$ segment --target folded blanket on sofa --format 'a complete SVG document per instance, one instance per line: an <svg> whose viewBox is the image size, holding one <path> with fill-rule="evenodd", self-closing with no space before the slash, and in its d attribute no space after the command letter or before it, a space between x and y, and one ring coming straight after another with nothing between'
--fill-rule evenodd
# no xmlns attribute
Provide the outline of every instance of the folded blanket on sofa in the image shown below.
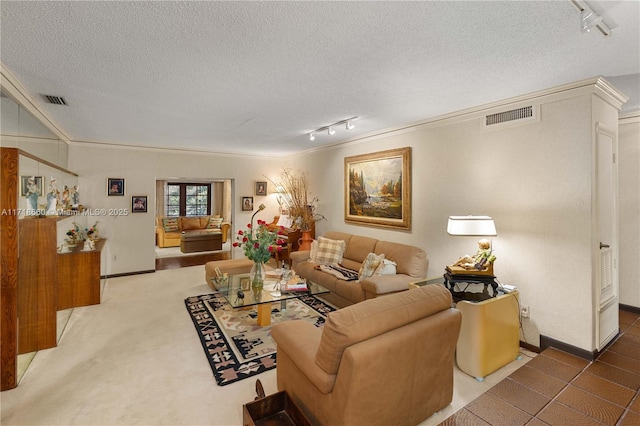
<svg viewBox="0 0 640 426"><path fill-rule="evenodd" d="M344 267L338 264L334 264L326 265L323 264L316 267L318 269L322 271L330 274L334 276L339 279L347 281L354 281L358 279L358 273L354 271Z"/></svg>

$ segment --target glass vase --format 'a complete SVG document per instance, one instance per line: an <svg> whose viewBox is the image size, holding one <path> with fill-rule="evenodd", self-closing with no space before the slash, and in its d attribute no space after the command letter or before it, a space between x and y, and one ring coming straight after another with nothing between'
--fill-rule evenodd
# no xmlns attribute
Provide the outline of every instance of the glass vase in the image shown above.
<svg viewBox="0 0 640 426"><path fill-rule="evenodd" d="M266 274L265 265L261 262L254 262L250 272L250 277L251 287L254 289L262 289L264 284Z"/></svg>

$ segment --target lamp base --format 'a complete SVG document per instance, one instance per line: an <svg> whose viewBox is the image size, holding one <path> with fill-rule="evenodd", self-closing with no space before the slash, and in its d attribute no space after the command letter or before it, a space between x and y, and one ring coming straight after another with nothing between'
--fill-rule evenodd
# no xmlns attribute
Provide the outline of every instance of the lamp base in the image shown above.
<svg viewBox="0 0 640 426"><path fill-rule="evenodd" d="M494 276L493 265L493 261L484 268L480 270L473 268L469 269L459 266L450 265L446 266L446 270L452 275L465 275L488 276Z"/></svg>

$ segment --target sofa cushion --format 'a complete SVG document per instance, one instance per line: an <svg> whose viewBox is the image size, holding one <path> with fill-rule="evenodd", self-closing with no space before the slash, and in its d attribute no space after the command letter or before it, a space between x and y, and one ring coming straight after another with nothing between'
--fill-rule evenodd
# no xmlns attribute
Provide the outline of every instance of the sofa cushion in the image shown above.
<svg viewBox="0 0 640 426"><path fill-rule="evenodd" d="M344 252L346 244L343 240L334 240L322 237L319 237L317 250L314 258L310 258L313 262L321 264L338 264L342 262Z"/></svg>
<svg viewBox="0 0 640 426"><path fill-rule="evenodd" d="M208 229L220 229L222 224L223 218L215 217L209 217L205 228Z"/></svg>
<svg viewBox="0 0 640 426"><path fill-rule="evenodd" d="M347 249L344 256L349 259L358 262L363 263L369 253L374 252L375 247L378 240L373 238L353 235L349 241Z"/></svg>
<svg viewBox="0 0 640 426"><path fill-rule="evenodd" d="M384 259L386 255L382 254L378 255L374 253L369 253L366 257L359 271L358 275L360 280L372 276Z"/></svg>
<svg viewBox="0 0 640 426"><path fill-rule="evenodd" d="M397 274L405 274L415 278L425 278L427 274L428 262L425 251L417 247L403 244L385 241L377 241L374 252L377 254L385 254L385 258L396 262Z"/></svg>
<svg viewBox="0 0 640 426"><path fill-rule="evenodd" d="M174 218L163 218L162 221L162 225L164 229L165 232L177 232L179 231L178 222L178 218L176 217Z"/></svg>
<svg viewBox="0 0 640 426"><path fill-rule="evenodd" d="M372 299L329 313L324 327L321 340L315 361L317 365L329 374L336 374L344 351L351 345L382 334L451 307L452 298L450 292L442 286L430 285L399 293L391 297L384 297Z"/></svg>
<svg viewBox="0 0 640 426"><path fill-rule="evenodd" d="M181 222L181 229L184 230L193 230L202 229L200 226L200 218L198 217L182 217L180 218Z"/></svg>

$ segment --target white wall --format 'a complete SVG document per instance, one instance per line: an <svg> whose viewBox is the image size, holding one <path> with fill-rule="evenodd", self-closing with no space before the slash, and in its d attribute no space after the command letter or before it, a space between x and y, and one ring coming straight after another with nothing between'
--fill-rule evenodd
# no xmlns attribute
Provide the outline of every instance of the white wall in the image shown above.
<svg viewBox="0 0 640 426"><path fill-rule="evenodd" d="M620 303L640 308L640 113L620 119L619 128L619 178L620 200L619 204L620 236Z"/></svg>
<svg viewBox="0 0 640 426"><path fill-rule="evenodd" d="M320 235L327 230L336 230L414 245L425 249L430 260L428 277L442 275L445 266L464 254L474 254L477 238L451 237L445 231L449 215L489 215L494 217L498 233L493 242L497 259L495 269L498 279L519 288L522 304L530 306L531 318L525 321L525 340L538 347L540 334L592 351L593 320L591 263L592 259L592 130L593 99L591 94L579 92L560 99L556 97L542 104L540 122L502 130L484 131L478 115L432 123L301 156L298 162L311 172L313 187L319 189L319 211L329 219L316 225ZM412 230L406 232L345 224L344 219L344 157L405 146L412 146L413 164Z"/></svg>
<svg viewBox="0 0 640 426"><path fill-rule="evenodd" d="M235 225L242 228L249 222L252 212L241 212L240 196L254 196L254 204L266 203L267 209L255 217L270 222L277 213L277 203L274 195L259 198L254 195L254 181L264 181L266 176L273 179L277 177L284 164L283 160L258 157L219 155L162 150L136 149L90 144L73 143L69 150L69 168L80 175L79 182L81 194L81 203L86 209L106 209L107 215L96 216L102 236L108 239L106 247L107 261L103 273L108 275L155 270L155 180L174 177L199 179L218 178L234 179L235 191L234 207L235 211ZM107 178L125 178L125 196L107 196ZM148 195L148 213L131 213L131 196ZM128 208L128 213L118 217L117 212ZM93 218L88 218L89 225L93 224Z"/></svg>

